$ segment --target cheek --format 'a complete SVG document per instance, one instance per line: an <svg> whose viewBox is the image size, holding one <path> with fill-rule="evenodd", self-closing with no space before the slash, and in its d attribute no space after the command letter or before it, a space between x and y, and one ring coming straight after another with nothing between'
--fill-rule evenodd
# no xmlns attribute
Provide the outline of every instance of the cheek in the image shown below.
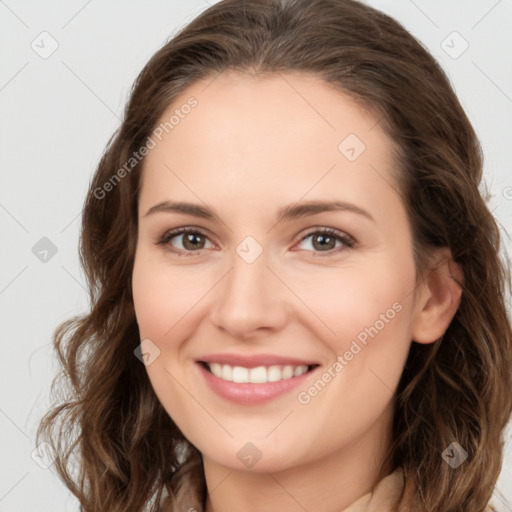
<svg viewBox="0 0 512 512"><path fill-rule="evenodd" d="M133 289L133 297L136 317L139 328L141 338L157 338L170 327L171 318L169 312L173 310L173 304L168 302L173 295L166 293L167 287L163 281L155 278L155 274L148 269L135 265L132 283Z"/></svg>
<svg viewBox="0 0 512 512"><path fill-rule="evenodd" d="M158 347L159 355L146 368L147 373L155 394L174 421L184 418L197 411L187 412L194 404L187 397L179 383L183 381L183 368L180 361L182 346L189 335L188 324L194 313L193 305L199 301L197 296L201 291L197 285L191 285L188 277L177 269L170 271L168 266L153 258L142 250L136 254L132 278L133 300L141 341L148 339ZM178 426L182 428L178 421Z"/></svg>
<svg viewBox="0 0 512 512"><path fill-rule="evenodd" d="M407 338L411 301L415 280L414 266L403 261L401 266L382 259L381 263L376 259L371 267L354 265L336 269L329 268L314 272L314 276L303 273L295 285L295 290L315 315L313 321L317 335L327 343L336 354L341 354L348 349L353 339L359 339L362 343L378 334L380 339L401 334L402 338Z"/></svg>
<svg viewBox="0 0 512 512"><path fill-rule="evenodd" d="M298 390L297 401L306 421L308 417L316 419L308 423L312 436L319 439L318 449L327 453L333 449L332 440L337 439L340 445L358 437L363 427L373 424L387 407L399 382L411 343L411 333L410 320L413 309L411 289L415 279L414 266L397 268L383 263L383 267L368 268L363 271L354 268L340 274L337 281L319 280L315 301L310 302L312 307L335 334L324 334L321 338L332 354L331 362L310 386Z"/></svg>
<svg viewBox="0 0 512 512"><path fill-rule="evenodd" d="M132 280L134 307L141 337L155 338L160 340L169 335L172 330L176 329L194 307L208 291L208 281L202 278L191 279L190 273L178 268L171 269L161 260L155 261L148 258L144 259L142 255L135 262Z"/></svg>

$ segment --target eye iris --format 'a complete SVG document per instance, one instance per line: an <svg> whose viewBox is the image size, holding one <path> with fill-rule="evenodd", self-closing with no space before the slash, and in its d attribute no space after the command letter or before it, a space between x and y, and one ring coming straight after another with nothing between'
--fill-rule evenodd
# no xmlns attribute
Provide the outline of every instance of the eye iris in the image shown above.
<svg viewBox="0 0 512 512"><path fill-rule="evenodd" d="M313 237L313 246L317 249L324 250L328 250L332 248L334 248L334 246L330 247L328 247L329 242L334 242L335 245L335 239L332 237L328 235L323 234L319 234ZM317 246L315 242L320 241L320 245ZM324 242L326 243L321 243Z"/></svg>
<svg viewBox="0 0 512 512"><path fill-rule="evenodd" d="M312 244L315 250L318 250L324 252L331 250L335 248L337 238L329 233L323 233L322 232L311 235L313 239ZM183 239L183 247L189 251L200 250L204 248L205 244L205 238L200 232L186 232L181 235Z"/></svg>
<svg viewBox="0 0 512 512"><path fill-rule="evenodd" d="M184 235L183 246L187 249L202 249L204 245L204 238L201 245L201 243L197 244L194 242L200 241L203 236L199 234L195 233L189 233ZM192 245L188 246L189 242Z"/></svg>

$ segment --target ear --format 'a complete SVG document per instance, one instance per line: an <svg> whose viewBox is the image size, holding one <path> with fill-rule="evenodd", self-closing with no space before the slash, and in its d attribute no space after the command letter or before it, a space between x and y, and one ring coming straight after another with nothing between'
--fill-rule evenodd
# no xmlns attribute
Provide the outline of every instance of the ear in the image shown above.
<svg viewBox="0 0 512 512"><path fill-rule="evenodd" d="M460 283L464 282L462 268L453 261L450 250L445 247L437 251L434 258L437 263L426 274L416 293L417 299L412 327L412 340L424 344L435 342L443 335L451 322L460 304L462 289Z"/></svg>

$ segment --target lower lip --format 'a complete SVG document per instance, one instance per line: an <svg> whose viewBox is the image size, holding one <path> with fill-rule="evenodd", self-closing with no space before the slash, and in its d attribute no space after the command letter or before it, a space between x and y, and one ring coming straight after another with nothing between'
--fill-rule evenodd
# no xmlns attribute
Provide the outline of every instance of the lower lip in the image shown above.
<svg viewBox="0 0 512 512"><path fill-rule="evenodd" d="M267 402L292 390L304 382L316 369L316 368L299 376L274 382L260 383L238 383L222 379L217 377L205 368L201 363L197 363L201 372L210 388L218 395L233 402L241 404L255 404Z"/></svg>

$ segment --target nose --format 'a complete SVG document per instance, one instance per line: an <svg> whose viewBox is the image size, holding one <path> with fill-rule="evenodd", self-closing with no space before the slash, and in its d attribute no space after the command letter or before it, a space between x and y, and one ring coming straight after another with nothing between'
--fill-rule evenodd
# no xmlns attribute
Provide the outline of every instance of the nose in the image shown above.
<svg viewBox="0 0 512 512"><path fill-rule="evenodd" d="M288 320L291 308L285 286L276 275L276 271L270 268L267 260L265 251L251 264L234 252L231 269L216 288L216 292L212 298L212 306L210 316L212 323L217 327L237 339L245 339L256 336L260 333L265 335L282 329Z"/></svg>

